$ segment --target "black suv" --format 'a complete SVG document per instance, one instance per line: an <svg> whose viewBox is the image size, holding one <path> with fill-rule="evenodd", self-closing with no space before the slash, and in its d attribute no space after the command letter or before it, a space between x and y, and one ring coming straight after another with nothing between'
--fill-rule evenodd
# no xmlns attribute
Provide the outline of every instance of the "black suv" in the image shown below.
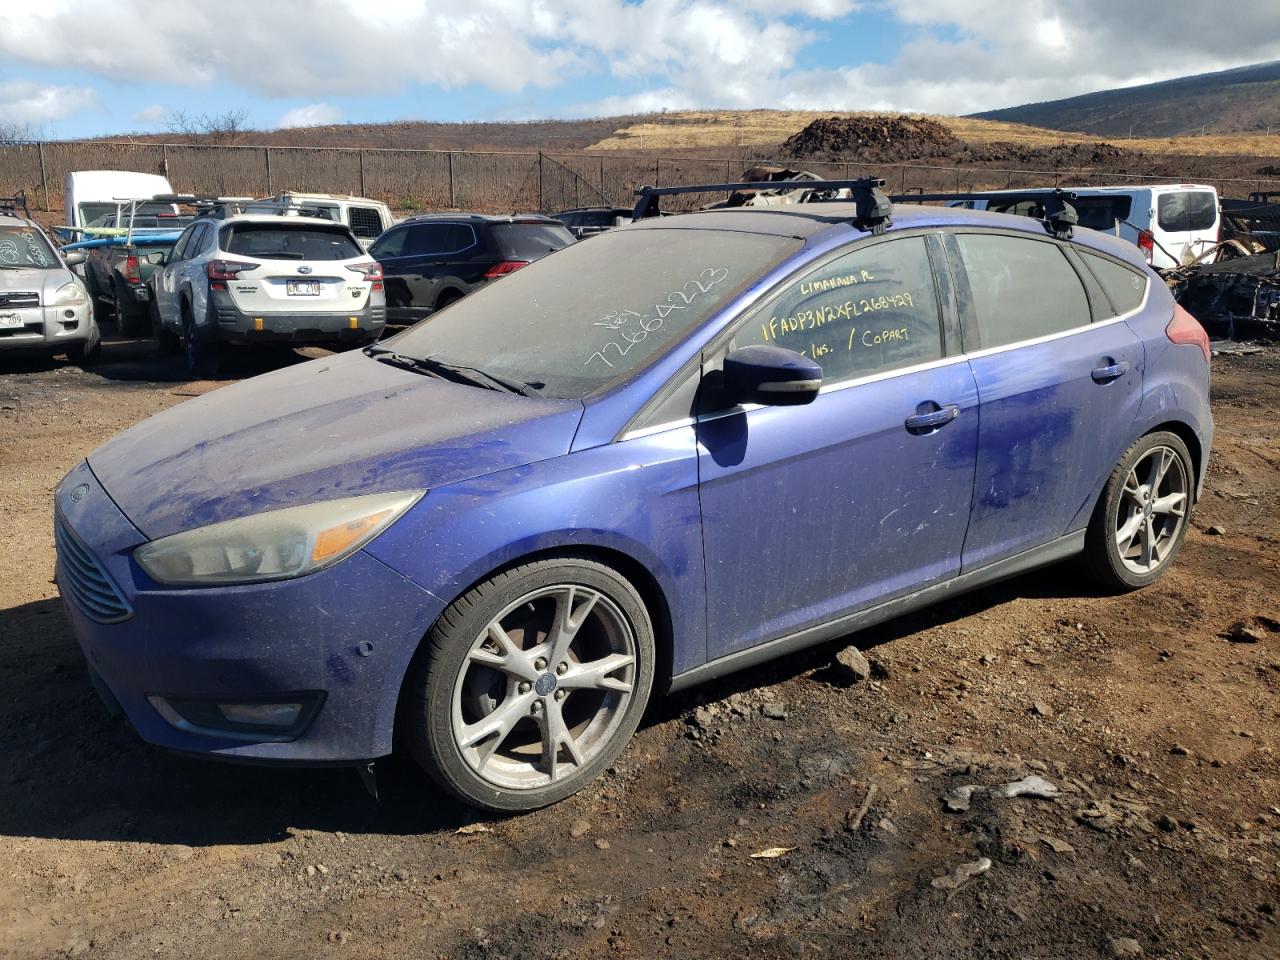
<svg viewBox="0 0 1280 960"><path fill-rule="evenodd" d="M553 217L564 224L574 235L580 239L604 232L622 224L631 222L633 218L633 209L624 207L597 206L569 209L556 214Z"/></svg>
<svg viewBox="0 0 1280 960"><path fill-rule="evenodd" d="M560 222L541 215L492 216L477 214L436 214L414 217L385 231L370 248L369 254L380 263L384 271L388 321L397 325L416 322L489 282L576 241L574 237Z"/></svg>

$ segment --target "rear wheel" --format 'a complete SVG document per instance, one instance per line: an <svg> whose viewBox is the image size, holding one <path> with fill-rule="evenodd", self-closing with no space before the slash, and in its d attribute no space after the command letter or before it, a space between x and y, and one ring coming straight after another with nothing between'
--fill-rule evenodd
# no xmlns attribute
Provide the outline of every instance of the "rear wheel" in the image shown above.
<svg viewBox="0 0 1280 960"><path fill-rule="evenodd" d="M112 309L118 333L124 337L135 337L145 332L148 318L146 308L140 308L129 295L129 291L121 289L119 284L113 282L112 299Z"/></svg>
<svg viewBox="0 0 1280 960"><path fill-rule="evenodd" d="M183 329L186 365L189 376L195 379L209 379L217 376L221 360L219 346L216 342L207 341L202 338L196 325L190 305L185 300L182 305Z"/></svg>
<svg viewBox="0 0 1280 960"><path fill-rule="evenodd" d="M458 301L463 298L463 294L455 290L449 290L442 293L435 306L435 311L437 312Z"/></svg>
<svg viewBox="0 0 1280 960"><path fill-rule="evenodd" d="M444 788L465 802L491 811L510 812L532 810L568 797L590 782L614 761L634 732L644 710L653 681L655 649L651 620L636 589L614 569L584 558L561 558L534 562L506 571L472 589L448 608L427 637L407 676L399 724L413 756Z"/></svg>
<svg viewBox="0 0 1280 960"><path fill-rule="evenodd" d="M1186 533L1194 492L1194 468L1185 443L1176 434L1161 431L1144 436L1132 445L1111 474L1088 528L1082 561L1087 571L1102 584L1115 590L1131 590L1145 586L1162 576L1179 552Z"/></svg>

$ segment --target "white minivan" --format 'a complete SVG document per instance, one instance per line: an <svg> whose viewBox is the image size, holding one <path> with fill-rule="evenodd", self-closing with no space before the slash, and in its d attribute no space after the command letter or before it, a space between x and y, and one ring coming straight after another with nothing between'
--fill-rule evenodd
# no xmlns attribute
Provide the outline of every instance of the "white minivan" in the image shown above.
<svg viewBox="0 0 1280 960"><path fill-rule="evenodd" d="M1219 200L1215 187L1195 184L1168 184L1140 186L1077 187L1063 188L1077 195L1070 202L1078 212L1080 226L1114 234L1139 246L1150 265L1158 269L1166 269L1188 263L1219 242L1220 224ZM979 195L974 199L953 201L948 205L1037 217L1043 217L1042 203L1033 196L1042 193L1047 198L1055 194L1052 188L1024 190L994 191ZM1017 198L1001 199L1004 193L1016 194Z"/></svg>

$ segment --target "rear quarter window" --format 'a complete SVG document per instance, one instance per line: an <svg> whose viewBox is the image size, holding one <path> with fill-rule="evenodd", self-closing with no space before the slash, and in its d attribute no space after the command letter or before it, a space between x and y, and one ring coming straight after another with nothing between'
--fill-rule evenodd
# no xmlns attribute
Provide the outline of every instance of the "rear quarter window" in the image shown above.
<svg viewBox="0 0 1280 960"><path fill-rule="evenodd" d="M334 261L351 259L361 255L361 250L344 230L290 226L287 222L280 224L255 223L249 224L234 224L224 229L223 248L230 254L252 257L260 259Z"/></svg>
<svg viewBox="0 0 1280 960"><path fill-rule="evenodd" d="M1212 191L1182 191L1172 193L1160 194L1157 203L1157 222L1161 230L1172 232L1201 231L1211 229L1217 220L1217 197Z"/></svg>
<svg viewBox="0 0 1280 960"><path fill-rule="evenodd" d="M1137 309L1143 302L1149 281L1146 275L1111 260L1081 251L1081 255L1087 266L1103 289L1113 308L1115 315L1125 314Z"/></svg>
<svg viewBox="0 0 1280 960"><path fill-rule="evenodd" d="M981 350L1064 332L1091 324L1092 316L1083 284L1061 249L1051 241L1000 235L959 234L957 240L970 290Z"/></svg>
<svg viewBox="0 0 1280 960"><path fill-rule="evenodd" d="M512 260L533 260L576 242L574 237L563 225L537 222L501 224L494 227L492 232L495 244L503 257Z"/></svg>

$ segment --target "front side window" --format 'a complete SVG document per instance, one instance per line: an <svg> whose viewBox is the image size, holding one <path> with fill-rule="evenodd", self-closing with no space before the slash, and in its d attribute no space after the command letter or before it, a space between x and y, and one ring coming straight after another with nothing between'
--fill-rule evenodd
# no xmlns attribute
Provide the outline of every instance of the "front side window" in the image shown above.
<svg viewBox="0 0 1280 960"><path fill-rule="evenodd" d="M360 249L344 230L330 230L321 228L292 226L286 221L280 223L237 223L223 229L223 248L230 254L273 260L337 261L351 259L361 255Z"/></svg>
<svg viewBox="0 0 1280 960"><path fill-rule="evenodd" d="M0 268L26 268L49 269L62 266L41 232L33 227L25 226L0 227Z"/></svg>
<svg viewBox="0 0 1280 960"><path fill-rule="evenodd" d="M439 256L456 252L459 248L460 235L457 224L445 223L427 223L413 226L409 230L409 236L405 244L405 253L417 256Z"/></svg>
<svg viewBox="0 0 1280 960"><path fill-rule="evenodd" d="M981 348L986 349L1058 333L1088 325L1092 318L1084 286L1062 251L1053 241L989 234L958 234L957 239L970 289Z"/></svg>
<svg viewBox="0 0 1280 960"><path fill-rule="evenodd" d="M1157 203L1157 215L1158 225L1161 230L1172 232L1202 231L1212 229L1217 219L1217 204L1216 195L1209 191L1182 191L1159 195Z"/></svg>
<svg viewBox="0 0 1280 960"><path fill-rule="evenodd" d="M430 319L381 344L400 354L478 368L495 375L525 383L544 396L579 399L630 377L710 317L715 310L772 266L802 247L796 238L713 230L649 228L608 232L586 244L574 244L487 285Z"/></svg>
<svg viewBox="0 0 1280 960"><path fill-rule="evenodd" d="M381 236L370 248L370 254L376 259L398 257L404 253L405 242L409 232L409 228L402 228L389 231Z"/></svg>
<svg viewBox="0 0 1280 960"><path fill-rule="evenodd" d="M941 359L943 351L938 301L925 238L915 237L863 246L833 260L798 279L789 281L779 294L745 321L734 338L734 347L764 343L785 347L814 360L822 367L824 382L836 382Z"/></svg>

